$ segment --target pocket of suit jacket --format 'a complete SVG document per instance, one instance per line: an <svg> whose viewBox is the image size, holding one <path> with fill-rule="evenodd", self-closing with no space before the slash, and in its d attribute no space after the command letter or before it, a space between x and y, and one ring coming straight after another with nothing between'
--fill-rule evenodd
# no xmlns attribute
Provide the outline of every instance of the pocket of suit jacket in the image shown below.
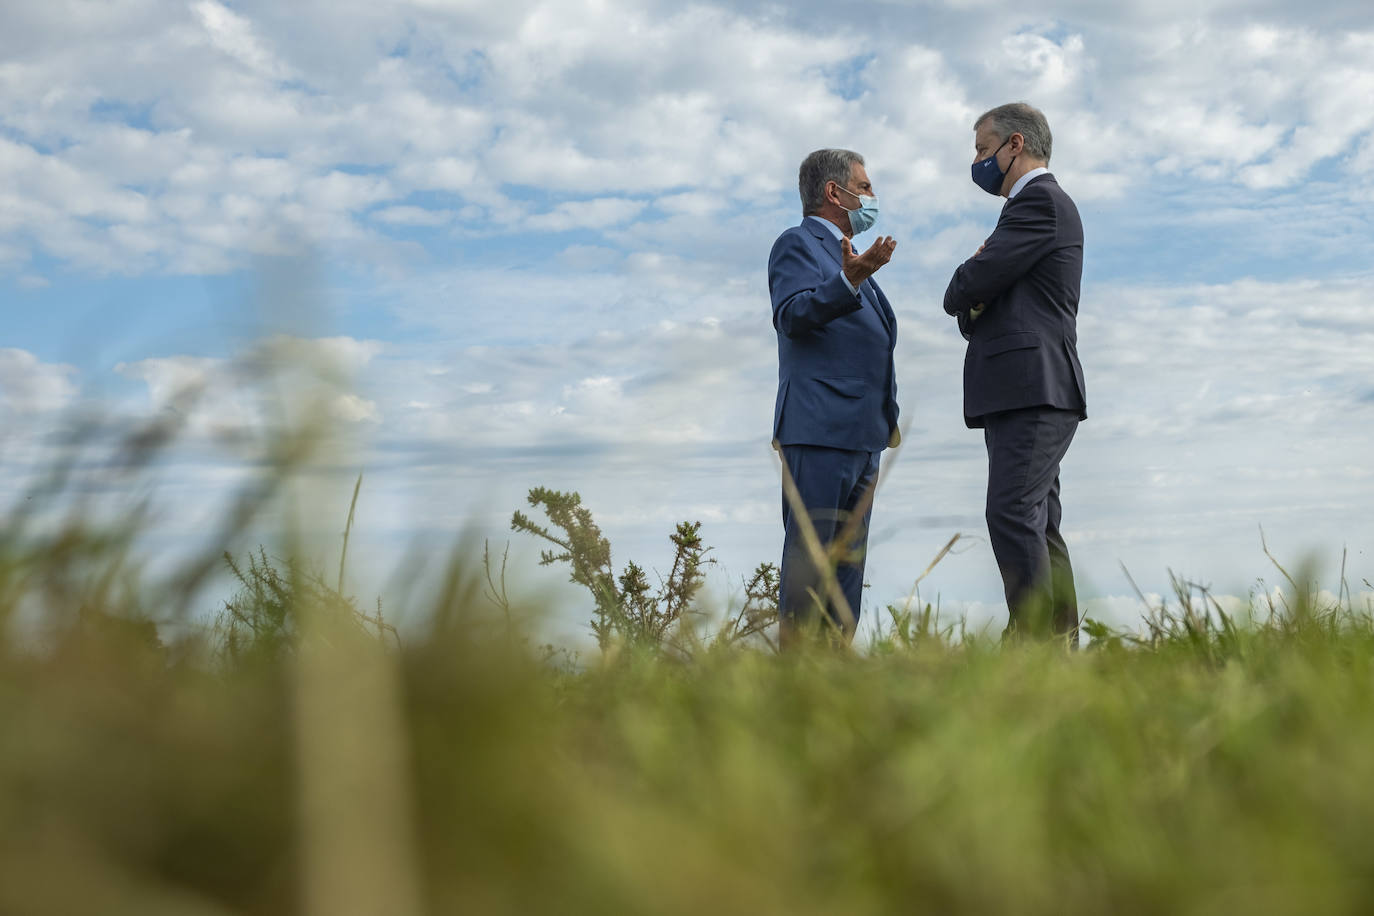
<svg viewBox="0 0 1374 916"><path fill-rule="evenodd" d="M815 379L817 382L844 397L857 399L865 396L868 387L866 382L863 378L853 377L823 377Z"/></svg>
<svg viewBox="0 0 1374 916"><path fill-rule="evenodd" d="M982 347L983 355L990 357L1013 351L1038 348L1041 344L1038 336L1032 332L1014 332L989 339Z"/></svg>

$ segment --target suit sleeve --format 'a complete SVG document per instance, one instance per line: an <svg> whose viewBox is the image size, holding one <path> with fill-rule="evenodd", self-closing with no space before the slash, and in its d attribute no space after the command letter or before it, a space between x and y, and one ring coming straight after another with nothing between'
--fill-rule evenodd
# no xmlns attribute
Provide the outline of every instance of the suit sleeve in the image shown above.
<svg viewBox="0 0 1374 916"><path fill-rule="evenodd" d="M961 330L968 336L965 326L969 309L980 303L989 305L1030 270L1036 263L1053 250L1057 237L1057 215L1054 203L1048 193L1034 191L1032 186L1007 205L993 233L986 242L982 251L956 269L945 293L944 308L947 313L958 316Z"/></svg>
<svg viewBox="0 0 1374 916"><path fill-rule="evenodd" d="M786 232L775 243L769 259L769 284L775 329L791 338L799 337L835 319L860 310L863 304L837 266L831 275L824 271L803 239L793 232Z"/></svg>

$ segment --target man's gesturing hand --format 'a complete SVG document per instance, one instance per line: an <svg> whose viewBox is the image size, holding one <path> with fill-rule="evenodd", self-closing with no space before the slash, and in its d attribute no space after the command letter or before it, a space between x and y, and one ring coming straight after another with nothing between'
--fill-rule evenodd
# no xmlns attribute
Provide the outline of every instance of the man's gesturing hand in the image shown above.
<svg viewBox="0 0 1374 916"><path fill-rule="evenodd" d="M841 238L842 260L842 269L847 279L856 287L889 261L897 244L894 238L879 236L863 254L855 256L849 238Z"/></svg>

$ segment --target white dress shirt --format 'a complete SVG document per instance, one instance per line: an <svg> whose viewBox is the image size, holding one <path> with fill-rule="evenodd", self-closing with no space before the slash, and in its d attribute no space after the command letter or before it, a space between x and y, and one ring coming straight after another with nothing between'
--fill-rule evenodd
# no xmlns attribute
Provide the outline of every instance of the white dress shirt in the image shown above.
<svg viewBox="0 0 1374 916"><path fill-rule="evenodd" d="M1038 176L1049 172L1048 167L1038 167L1029 171L1019 179L1013 186L1008 195L1008 200L1013 199L1024 187L1029 181Z"/></svg>

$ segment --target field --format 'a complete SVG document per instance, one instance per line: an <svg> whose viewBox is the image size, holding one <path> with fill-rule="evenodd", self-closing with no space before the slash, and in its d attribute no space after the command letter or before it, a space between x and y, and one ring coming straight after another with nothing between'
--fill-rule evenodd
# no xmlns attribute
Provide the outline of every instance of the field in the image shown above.
<svg viewBox="0 0 1374 916"><path fill-rule="evenodd" d="M1123 633L1089 621L1083 650L1030 641L1012 644L938 624L927 605L869 609L884 625L854 649L822 644L776 653L776 569L762 563L723 617L702 614L708 548L693 521L668 533L676 553L665 577L613 560L610 544L576 494L535 487L511 520L512 536L548 547L541 561L576 582L596 648L577 656L542 642L546 618L570 609L519 605L505 587L535 573L468 539L423 559L447 572L423 588L402 628L387 602L345 593L352 508L310 503L350 460L319 403L287 401L262 436L218 441L213 430L187 428L195 393L136 429L76 417L44 439L56 459L37 481L5 481L0 528L0 916L92 914L476 914L1365 913L1374 908L1374 606L1341 575L1327 590L1268 556L1281 588L1256 589L1242 609L1182 580L1166 603L1141 602L1142 627ZM157 556L160 475L176 465L188 455L219 455L211 470L248 468L207 525L204 550ZM289 521L306 516L343 524L328 570L312 564L313 546ZM309 367L292 366L283 388L310 394Z"/></svg>
<svg viewBox="0 0 1374 916"><path fill-rule="evenodd" d="M1374 624L1344 587L1328 602L1296 575L1285 594L1258 597L1253 617L1236 622L1184 587L1134 639L1095 626L1083 652L1040 644L1008 646L933 630L926 615L899 616L861 653L819 646L781 658L768 647L764 599L730 621L690 624L695 531L678 528L679 564L657 595L627 569L609 584L597 569L598 531L571 494L532 491L568 551L549 554L591 588L603 651L579 661L530 641L538 614L505 601L498 565L475 544L460 544L424 627L400 638L378 610L363 610L324 576L267 551L231 558L241 586L210 625L157 628L174 596L143 581L128 549L133 526L74 517L53 533L15 511L0 549L0 623L39 614L43 638L9 636L0 647L0 912L169 914L536 913L1261 913L1368 912L1374 905Z"/></svg>

